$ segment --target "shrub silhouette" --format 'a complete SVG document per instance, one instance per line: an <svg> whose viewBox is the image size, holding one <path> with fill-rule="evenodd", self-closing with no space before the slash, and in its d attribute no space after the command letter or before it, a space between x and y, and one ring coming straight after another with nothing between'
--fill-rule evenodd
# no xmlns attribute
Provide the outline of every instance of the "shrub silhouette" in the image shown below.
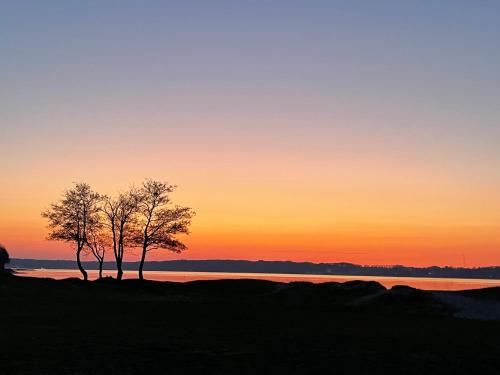
<svg viewBox="0 0 500 375"><path fill-rule="evenodd" d="M8 264L10 261L9 255L6 249L3 245L0 244L0 272L2 272L2 274L5 270L5 264Z"/></svg>

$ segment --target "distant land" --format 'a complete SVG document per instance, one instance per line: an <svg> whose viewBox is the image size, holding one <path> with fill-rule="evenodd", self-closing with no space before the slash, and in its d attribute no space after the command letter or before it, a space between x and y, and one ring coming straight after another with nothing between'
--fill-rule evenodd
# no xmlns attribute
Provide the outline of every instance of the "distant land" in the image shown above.
<svg viewBox="0 0 500 375"><path fill-rule="evenodd" d="M270 273L293 274L324 275L384 276L405 277L467 278L474 279L500 279L500 267L495 266L489 267L470 268L440 267L436 266L428 267L409 267L400 265L388 266L365 266L348 263L315 263L307 262L273 261L221 260L175 260L171 261L151 261L146 263L145 271L170 271L203 272L248 273ZM68 260L11 259L10 268L35 269L43 268L48 269L76 269L76 262ZM123 262L123 270L137 270L139 262ZM82 262L86 270L98 270L98 262ZM104 263L104 269L115 270L115 263L110 261Z"/></svg>

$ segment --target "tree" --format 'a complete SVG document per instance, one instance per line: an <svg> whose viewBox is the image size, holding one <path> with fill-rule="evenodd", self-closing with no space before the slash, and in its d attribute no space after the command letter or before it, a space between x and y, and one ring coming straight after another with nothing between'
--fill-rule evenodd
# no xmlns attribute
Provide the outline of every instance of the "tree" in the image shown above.
<svg viewBox="0 0 500 375"><path fill-rule="evenodd" d="M0 244L0 273L3 273L5 270L5 264L7 264L10 262L10 258L8 253L6 249L3 245Z"/></svg>
<svg viewBox="0 0 500 375"><path fill-rule="evenodd" d="M109 230L110 229L112 246L117 268L117 279L121 280L123 276L122 264L125 251L127 245L131 240L131 234L135 218L141 198L141 196L136 189L132 188L127 192L119 194L118 198L114 198L106 197L103 209Z"/></svg>
<svg viewBox="0 0 500 375"><path fill-rule="evenodd" d="M96 259L98 261L99 269L99 279L103 278L103 265L106 251L109 246L110 241L109 237L103 230L103 226L100 221L97 225L91 226L88 232L86 244L89 251Z"/></svg>
<svg viewBox="0 0 500 375"><path fill-rule="evenodd" d="M147 252L157 249L164 249L178 253L186 249L186 246L175 237L178 234L183 233L187 234L194 212L191 208L178 206L172 207L169 195L177 187L163 182L147 179L140 190L141 198L138 207L138 217L135 228L134 243L142 248L141 258L139 268L139 278L143 281L143 270Z"/></svg>
<svg viewBox="0 0 500 375"><path fill-rule="evenodd" d="M82 274L85 281L89 278L81 263L81 253L87 243L88 230L99 218L101 197L97 192L93 191L89 185L85 183L76 183L72 189L65 191L60 201L52 204L46 211L42 212L42 217L46 218L49 222L48 227L50 231L48 237L49 240L68 242L73 244L75 249L78 268Z"/></svg>

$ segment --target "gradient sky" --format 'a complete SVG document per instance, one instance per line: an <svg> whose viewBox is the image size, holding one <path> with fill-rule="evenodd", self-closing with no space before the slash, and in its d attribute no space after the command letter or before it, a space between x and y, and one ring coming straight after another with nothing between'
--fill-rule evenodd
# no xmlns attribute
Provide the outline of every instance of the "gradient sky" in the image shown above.
<svg viewBox="0 0 500 375"><path fill-rule="evenodd" d="M181 256L158 252L152 259L213 258L330 261L346 261L367 264L448 265L500 265L500 2L490 1L79 1L59 1L2 1L0 8L0 239L15 257L73 258L67 245L48 242L40 212L74 181L88 181L96 190L109 194L150 177L180 185L173 199L198 211L188 242L189 250Z"/></svg>

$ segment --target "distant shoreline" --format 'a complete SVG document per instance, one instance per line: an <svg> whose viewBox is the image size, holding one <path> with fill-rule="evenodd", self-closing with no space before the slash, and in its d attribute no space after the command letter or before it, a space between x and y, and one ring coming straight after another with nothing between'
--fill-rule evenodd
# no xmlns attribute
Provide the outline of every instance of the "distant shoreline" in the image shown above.
<svg viewBox="0 0 500 375"><path fill-rule="evenodd" d="M500 279L500 266L471 268L451 267L410 267L397 265L393 266L365 266L348 263L324 263L277 261L216 260L174 260L170 261L152 261L145 264L145 271L168 271L201 272L248 273L291 274L318 275L371 276L437 278L486 279ZM21 269L76 269L76 261L65 260L15 259L11 259L10 268ZM123 270L137 270L139 262L123 262ZM98 262L83 262L84 269L98 270ZM104 263L104 268L108 270L115 270L114 262L108 261Z"/></svg>

